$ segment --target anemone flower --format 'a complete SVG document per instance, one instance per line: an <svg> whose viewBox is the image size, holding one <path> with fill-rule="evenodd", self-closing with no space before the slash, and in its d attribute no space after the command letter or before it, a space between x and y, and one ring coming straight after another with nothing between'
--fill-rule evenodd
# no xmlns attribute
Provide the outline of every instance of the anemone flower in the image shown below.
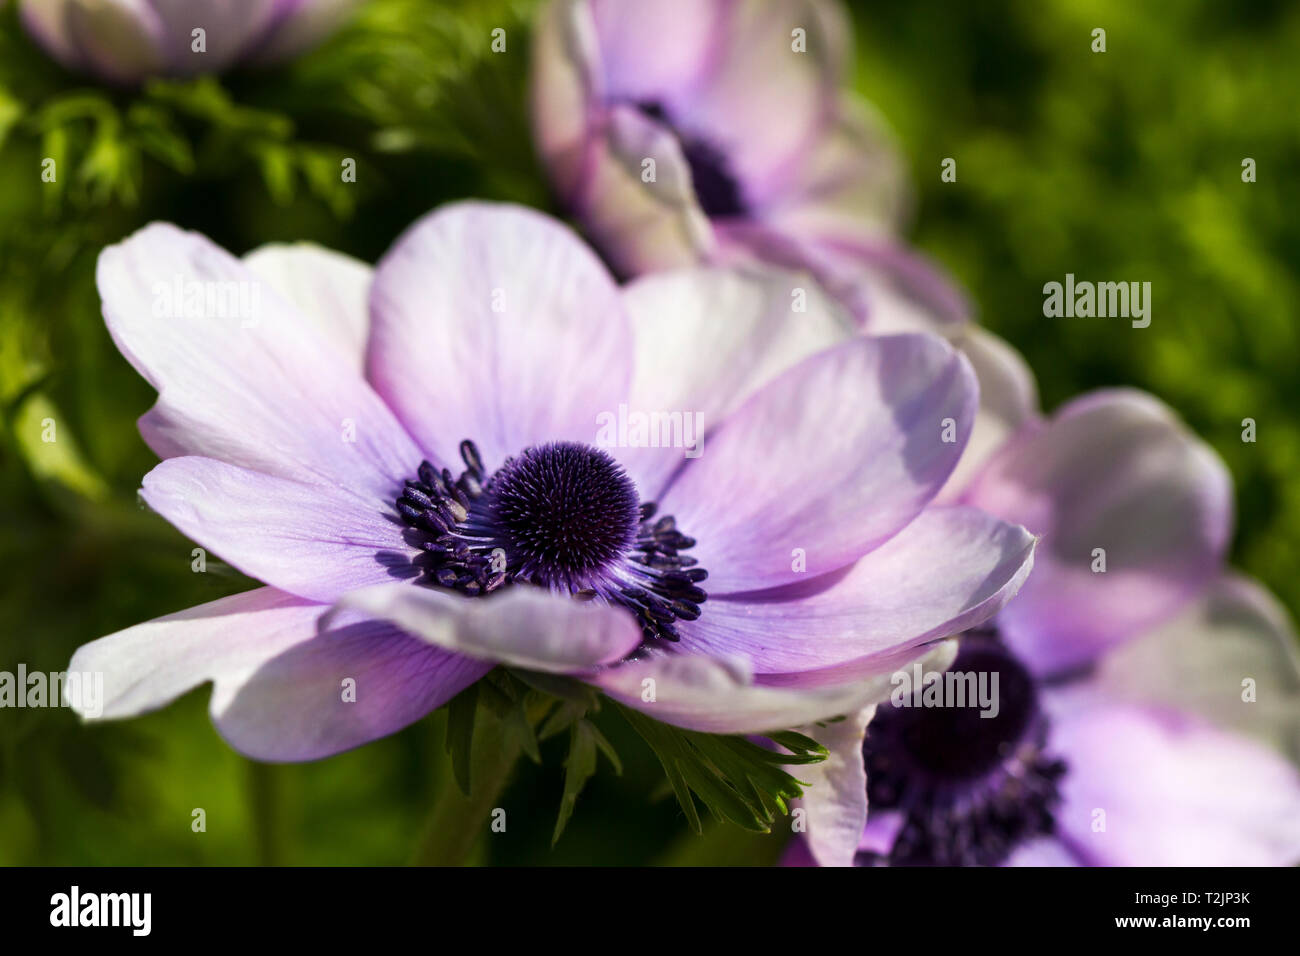
<svg viewBox="0 0 1300 956"><path fill-rule="evenodd" d="M659 0L555 0L542 15L536 32L531 96L535 138L559 197L618 272L629 275L698 263L762 262L811 273L878 333L962 322L968 311L964 300L935 269L892 239L909 204L905 171L884 125L868 106L842 89L850 64L851 23L833 0Z"/></svg>
<svg viewBox="0 0 1300 956"><path fill-rule="evenodd" d="M360 0L21 0L21 18L29 33L51 56L70 69L93 73L112 83L133 84L151 76L184 76L223 71L238 62L271 62L295 56L336 29Z"/></svg>
<svg viewBox="0 0 1300 956"><path fill-rule="evenodd" d="M1023 524L1041 536L1034 573L1015 599L987 624L967 631L949 671L972 691L974 679L998 680L995 707L934 695L935 706L917 706L919 684L948 687L943 676L896 681L896 696L837 728L827 785L809 790L809 841L792 847L790 863L880 865L1294 865L1300 857L1300 671L1287 615L1262 588L1222 568L1232 515L1231 481L1219 459L1154 398L1131 390L1106 390L1082 396L1045 421L1035 410L1033 381L1013 351L979 332L974 352L988 402L977 463L943 495Z"/></svg>
<svg viewBox="0 0 1300 956"><path fill-rule="evenodd" d="M196 542L267 586L130 628L80 648L71 667L105 674L105 719L141 714L208 680L216 727L241 752L266 760L316 759L399 730L498 666L577 678L661 721L710 732L761 733L847 713L886 695L888 675L904 661L950 655L944 636L983 623L1012 596L1030 570L1034 539L1022 529L965 506L929 506L955 467L975 410L977 384L968 362L937 336L860 337L824 294L804 288L806 311L791 316L793 276L708 269L659 274L619 289L599 260L562 224L524 208L466 202L441 209L413 225L375 269L314 247L264 248L242 262L198 235L155 223L101 254L97 278L112 339L160 396L139 423L144 439L164 460L143 479L143 501ZM689 442L663 424L686 419L704 424ZM651 437L637 429L638 413L660 424ZM352 701L338 690L347 677L356 682Z"/></svg>

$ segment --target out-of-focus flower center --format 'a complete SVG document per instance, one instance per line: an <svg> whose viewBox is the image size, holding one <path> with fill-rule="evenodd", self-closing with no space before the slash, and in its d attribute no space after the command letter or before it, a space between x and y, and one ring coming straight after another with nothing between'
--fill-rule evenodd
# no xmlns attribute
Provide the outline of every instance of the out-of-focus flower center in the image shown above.
<svg viewBox="0 0 1300 956"><path fill-rule="evenodd" d="M929 687L914 688L904 707L882 702L868 728L863 750L868 777L868 804L872 811L899 810L905 818L886 861L896 865L995 865L1005 860L1019 843L1054 830L1053 811L1059 799L1057 784L1067 769L1063 763L1044 752L1048 720L1039 706L1035 680L993 632L967 632L953 666Z"/></svg>
<svg viewBox="0 0 1300 956"><path fill-rule="evenodd" d="M405 539L420 552L413 562L423 572L417 584L454 589L468 596L482 596L509 585L530 584L583 599L595 599L627 607L638 618L645 639L678 641L677 622L698 619L707 594L698 586L708 575L686 551L696 542L678 531L672 516L655 518L656 504L640 501L635 485L621 466L604 451L581 443L561 442L528 447L488 476L474 442L463 441L460 449L465 468L459 478L424 461L395 503L399 515L408 528Z"/></svg>
<svg viewBox="0 0 1300 956"><path fill-rule="evenodd" d="M685 131L678 126L661 103L649 101L636 104L638 109L644 114L674 131L690 169L696 198L701 208L708 217L713 219L744 218L750 213L740 184L733 173L726 154L714 144L699 136Z"/></svg>

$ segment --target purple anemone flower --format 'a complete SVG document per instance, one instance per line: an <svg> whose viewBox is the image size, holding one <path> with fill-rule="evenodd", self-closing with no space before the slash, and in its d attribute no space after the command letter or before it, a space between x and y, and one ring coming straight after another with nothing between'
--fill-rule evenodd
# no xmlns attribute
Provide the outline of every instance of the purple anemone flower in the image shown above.
<svg viewBox="0 0 1300 956"><path fill-rule="evenodd" d="M966 632L948 674L896 682L896 696L838 729L833 785L809 792L809 839L792 847L789 863L876 865L1292 865L1300 861L1300 682L1294 632L1283 609L1260 587L1222 568L1233 515L1230 477L1217 457L1160 402L1138 391L1106 390L1082 396L1045 420L1036 411L1033 382L1015 352L981 331L970 348L986 399L977 464L943 494L1028 527L1040 536L1035 570L1018 595L992 621ZM996 689L994 707L975 702L973 677ZM913 695L932 680L934 707ZM941 696L961 684L965 699Z"/></svg>
<svg viewBox="0 0 1300 956"><path fill-rule="evenodd" d="M361 0L21 0L21 16L28 32L66 68L93 73L113 83L134 84L153 76L181 77L223 71L238 62L273 62L297 55L335 30Z"/></svg>
<svg viewBox="0 0 1300 956"><path fill-rule="evenodd" d="M197 234L153 224L102 254L97 271L105 318L118 349L160 394L139 427L163 461L143 479L143 500L191 539L267 586L124 630L80 648L71 667L105 674L104 718L135 716L211 680L213 722L235 748L264 760L316 759L400 730L499 665L579 679L661 721L710 732L769 732L854 711L888 694L888 674L918 656L940 665L953 651L943 637L982 624L1008 601L1030 571L1034 540L1025 530L963 505L930 506L955 467L975 413L977 384L968 361L935 335L862 338L828 297L809 286L805 312L791 315L793 276L705 268L658 274L619 288L596 256L561 223L520 207L465 202L419 220L374 269L314 247L264 248L241 262ZM703 424L688 442L662 424L682 420ZM661 425L652 437L636 430L637 414ZM355 701L340 700L345 678L356 680Z"/></svg>
<svg viewBox="0 0 1300 956"><path fill-rule="evenodd" d="M851 25L839 4L830 0L554 0L538 23L533 60L532 104L535 138L559 196L616 270L626 276L697 263L761 262L811 273L877 333L960 324L970 312L962 296L931 266L893 239L910 203L905 170L884 124L868 105L845 91L843 84L851 65Z"/></svg>

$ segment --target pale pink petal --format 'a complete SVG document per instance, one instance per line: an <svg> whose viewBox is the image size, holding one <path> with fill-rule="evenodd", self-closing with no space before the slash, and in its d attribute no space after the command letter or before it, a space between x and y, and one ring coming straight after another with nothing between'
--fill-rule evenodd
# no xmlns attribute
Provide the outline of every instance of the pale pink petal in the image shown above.
<svg viewBox="0 0 1300 956"><path fill-rule="evenodd" d="M572 673L620 659L636 648L641 640L640 628L628 611L608 605L578 602L567 595L552 594L537 588L518 586L484 598L468 598L443 590L396 584L365 588L342 596L335 606L341 610L352 610L391 622L429 643L470 657L548 673Z"/></svg>
<svg viewBox="0 0 1300 956"><path fill-rule="evenodd" d="M855 340L818 354L789 369L748 400L708 440L703 456L688 463L660 500L662 513L675 515L681 529L699 542L692 552L710 573L710 595L759 590L837 570L880 545L912 521L935 495L956 464L973 422L978 390L968 363L937 337L897 336Z"/></svg>
<svg viewBox="0 0 1300 956"><path fill-rule="evenodd" d="M413 473L422 456L407 434L348 359L320 331L318 320L306 317L267 281L200 235L155 223L101 253L96 274L108 330L125 357L159 392L158 404L140 421L142 434L159 456L201 455L287 478L348 486L375 495Z"/></svg>
<svg viewBox="0 0 1300 956"><path fill-rule="evenodd" d="M1197 718L1174 711L1112 703L1101 697L1089 703L1077 697L1049 704L1054 714L1050 747L1069 767L1061 784L1063 801L1055 816L1059 833L1073 852L1089 863L1128 866L1291 866L1300 862L1300 771L1273 751L1244 737L1214 729Z"/></svg>
<svg viewBox="0 0 1300 956"><path fill-rule="evenodd" d="M212 682L211 714L220 731L238 750L262 760L306 760L326 756L392 733L445 702L487 670L484 665L440 651L377 622L355 622L318 634L316 622L326 607L266 587L209 603L112 634L79 648L69 665L69 672L102 676L103 700L83 699L77 709L85 719L117 719L154 711L203 683ZM353 680L354 701L345 700L345 679Z"/></svg>
<svg viewBox="0 0 1300 956"><path fill-rule="evenodd" d="M890 661L924 643L975 627L992 617L1014 597L1033 567L1034 538L1022 528L1004 523L973 508L929 508L897 535L844 570L826 577L755 594L708 599L700 619L683 632L683 643L692 652L713 656L736 655L748 659L767 682L806 686L841 682L880 671Z"/></svg>
<svg viewBox="0 0 1300 956"><path fill-rule="evenodd" d="M1300 761L1300 665L1295 630L1284 607L1258 583L1234 574L1226 574L1176 618L1101 657L1088 682L1120 700L1157 703L1197 713L1216 726L1238 732L1268 744L1291 759Z"/></svg>
<svg viewBox="0 0 1300 956"><path fill-rule="evenodd" d="M1220 459L1156 399L1133 390L1096 391L1063 407L1045 426L1027 428L977 475L962 500L1041 535L1035 570L1016 600L998 617L1004 638L1038 674L1047 675L1077 666L1171 617L1217 574L1232 527L1232 482Z"/></svg>
<svg viewBox="0 0 1300 956"><path fill-rule="evenodd" d="M20 0L19 11L23 25L48 53L65 66L70 67L76 63L76 48L68 34L67 21L67 12L73 0Z"/></svg>
<svg viewBox="0 0 1300 956"><path fill-rule="evenodd" d="M1022 428L1033 425L1040 420L1036 382L1025 360L1014 348L997 336L972 323L954 335L952 341L970 361L979 383L980 402L970 440L955 471L938 497L939 502L957 500L986 463Z"/></svg>
<svg viewBox="0 0 1300 956"><path fill-rule="evenodd" d="M837 119L839 90L848 56L846 39L850 29L841 7L815 0L797 0L776 4L755 0L744 0L730 5L712 71L676 104L676 121L686 135L697 135L725 152L749 199L760 204L772 193L784 188L793 168L800 166L810 145ZM800 36L794 31L802 31L803 49L798 49Z"/></svg>
<svg viewBox="0 0 1300 956"><path fill-rule="evenodd" d="M561 440L590 442L599 413L626 400L634 342L614 281L594 254L563 224L524 207L468 202L445 207L419 221L399 239L377 267L371 294L371 335L367 364L369 379L424 448L445 462L457 462L457 447L463 439L475 440L490 471L531 444Z"/></svg>
<svg viewBox="0 0 1300 956"><path fill-rule="evenodd" d="M393 734L447 702L489 672L494 665L433 647L385 622L365 621L336 625L308 641L298 643L257 669L215 717L217 729L234 748L259 760L296 761L317 759Z"/></svg>
<svg viewBox="0 0 1300 956"><path fill-rule="evenodd" d="M599 45L598 63L601 73L601 94L608 101L677 101L708 76L728 28L727 3L716 0L660 0L654 3L630 3L625 0L594 0L582 5L589 13Z"/></svg>
<svg viewBox="0 0 1300 956"><path fill-rule="evenodd" d="M824 126L790 170L779 191L771 193L755 214L769 227L809 241L881 239L898 231L911 209L911 190L907 169L891 129L876 109L855 96L839 95L835 117Z"/></svg>
<svg viewBox="0 0 1300 956"><path fill-rule="evenodd" d="M1017 847L1003 865L1014 867L1073 867L1082 865L1080 859L1071 852L1067 846L1057 839L1049 837L1036 839Z"/></svg>
<svg viewBox="0 0 1300 956"><path fill-rule="evenodd" d="M689 451L702 453L709 446L695 426L707 433L717 428L743 401L782 372L815 353L848 340L853 334L849 317L805 275L772 270L696 268L654 274L637 279L624 288L624 299L635 333L636 365L627 407L631 414L679 416L682 441L670 440L678 419L664 418L671 437L666 441L659 426L647 434L659 447L621 447L615 453L634 476L645 498L654 499ZM698 440L694 449L683 447L687 427ZM629 427L629 442L636 435Z"/></svg>
<svg viewBox="0 0 1300 956"><path fill-rule="evenodd" d="M249 51L275 24L283 0L206 0L200 4L192 0L139 0L140 5L152 8L167 38L167 64L165 72L171 75L186 76L223 70ZM203 50L195 50L194 29L204 29ZM79 5L97 8L103 3L90 3L80 0Z"/></svg>
<svg viewBox="0 0 1300 956"><path fill-rule="evenodd" d="M164 461L145 477L141 494L147 504L187 536L249 576L310 600L330 602L349 589L417 575L410 558L417 552L403 539L403 528L391 499L371 497L340 487L291 481L199 457L181 457Z"/></svg>
<svg viewBox="0 0 1300 956"><path fill-rule="evenodd" d="M634 108L619 105L603 114L586 147L583 173L578 188L569 199L568 207L582 222L586 232L618 272L624 275L691 265L712 255L713 229L697 201L691 171L679 140L668 128Z"/></svg>
<svg viewBox="0 0 1300 956"><path fill-rule="evenodd" d="M335 346L350 362L358 375L364 374L364 358L369 329L368 299L373 270L369 265L344 254L304 242L292 244L269 244L262 246L243 257L244 264L296 307L305 318L314 322L318 332Z"/></svg>
<svg viewBox="0 0 1300 956"><path fill-rule="evenodd" d="M363 0L280 0L281 12L268 37L258 42L250 59L259 63L281 61L297 55L314 46L339 28L361 4Z"/></svg>
<svg viewBox="0 0 1300 956"><path fill-rule="evenodd" d="M856 712L886 698L890 692L889 671L844 684L813 688L769 687L756 683L745 662L679 654L662 654L602 669L587 679L610 697L665 723L713 733L759 733L780 730ZM955 643L951 641L915 652L927 667L946 667L955 655Z"/></svg>
<svg viewBox="0 0 1300 956"><path fill-rule="evenodd" d="M590 155L595 125L604 114L600 106L604 81L602 74L599 39L589 5L585 0L554 0L539 11L534 29L529 92L532 127L538 152L545 163L552 183L563 204L570 207L585 184L592 159Z"/></svg>
<svg viewBox="0 0 1300 956"><path fill-rule="evenodd" d="M798 768L799 777L807 784L800 804L806 815L806 840L811 855L822 866L852 866L862 833L867 821L867 781L862 750L866 727L876 708L872 706L858 711L841 720L799 729L826 747L830 753L825 761Z"/></svg>
<svg viewBox="0 0 1300 956"><path fill-rule="evenodd" d="M177 60L178 46L175 37L169 34L165 23L147 0L103 0L97 3L87 3L83 0L72 0L64 6L63 32L76 52L76 66L85 65L106 79L116 83L132 83L147 75L166 71Z"/></svg>

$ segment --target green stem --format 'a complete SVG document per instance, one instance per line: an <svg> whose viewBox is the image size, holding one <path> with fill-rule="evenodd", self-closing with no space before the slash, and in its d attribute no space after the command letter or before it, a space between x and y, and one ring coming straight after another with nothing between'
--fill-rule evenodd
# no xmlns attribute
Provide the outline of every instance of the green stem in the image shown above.
<svg viewBox="0 0 1300 956"><path fill-rule="evenodd" d="M507 732L501 722L480 709L476 719L470 773L470 795L464 794L452 779L443 781L440 795L436 799L410 861L413 866L449 866L462 865L480 837L487 832L492 812L497 806L521 751L516 735Z"/></svg>
<svg viewBox="0 0 1300 956"><path fill-rule="evenodd" d="M272 767L267 764L248 760L248 796L258 866L277 866L280 862L279 842L277 837L278 825L277 813L278 793Z"/></svg>

